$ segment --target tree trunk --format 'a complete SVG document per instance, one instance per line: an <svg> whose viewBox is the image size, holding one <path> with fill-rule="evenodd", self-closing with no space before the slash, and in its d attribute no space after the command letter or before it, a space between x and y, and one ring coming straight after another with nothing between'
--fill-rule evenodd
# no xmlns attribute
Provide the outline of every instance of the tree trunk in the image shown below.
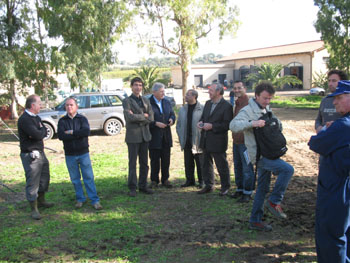
<svg viewBox="0 0 350 263"><path fill-rule="evenodd" d="M12 78L9 85L10 85L11 103L10 107L11 113L11 119L13 119L17 120L18 118L17 106L16 99L15 81Z"/></svg>
<svg viewBox="0 0 350 263"><path fill-rule="evenodd" d="M181 56L181 65L182 77L182 87L183 85L182 91L183 101L183 105L185 105L185 96L188 89L189 88L191 88L188 77L189 77L191 65L191 61L190 58L186 52L184 52Z"/></svg>

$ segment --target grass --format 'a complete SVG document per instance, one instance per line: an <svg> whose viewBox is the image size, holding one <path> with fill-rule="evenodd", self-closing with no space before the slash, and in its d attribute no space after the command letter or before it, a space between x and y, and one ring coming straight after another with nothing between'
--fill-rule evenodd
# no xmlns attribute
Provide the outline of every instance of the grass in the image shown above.
<svg viewBox="0 0 350 263"><path fill-rule="evenodd" d="M283 97L275 96L270 105L271 107L286 108L293 108L318 109L320 105L320 103L323 98L322 96L312 95L306 95L308 96L287 97Z"/></svg>

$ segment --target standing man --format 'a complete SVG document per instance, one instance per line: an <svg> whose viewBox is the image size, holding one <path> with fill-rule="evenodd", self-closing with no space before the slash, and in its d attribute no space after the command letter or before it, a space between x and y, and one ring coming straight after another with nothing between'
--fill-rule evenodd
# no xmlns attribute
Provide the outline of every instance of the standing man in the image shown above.
<svg viewBox="0 0 350 263"><path fill-rule="evenodd" d="M29 202L31 209L31 218L38 220L42 218L38 210L38 206L41 207L48 208L54 205L45 201L45 194L48 190L50 179L49 163L45 155L43 140L47 136L47 131L40 118L37 114L40 112L41 102L39 95L31 95L26 99L25 110L18 121L18 130L20 141L20 145L21 151L20 155L26 178L26 197Z"/></svg>
<svg viewBox="0 0 350 263"><path fill-rule="evenodd" d="M323 98L320 104L320 109L319 107L318 115L315 121L315 129L317 133L325 126L329 126L330 124L341 116L339 113L337 113L335 108L333 104L334 97L330 97L328 96L324 98ZM340 70L332 70L328 72L328 86L331 93L335 92L337 86L339 81L342 80L347 80L348 78L345 72Z"/></svg>
<svg viewBox="0 0 350 263"><path fill-rule="evenodd" d="M149 125L153 120L153 112L149 101L141 96L143 85L143 81L138 77L136 77L131 80L131 86L132 94L127 98L123 100L124 115L126 122L126 133L125 140L128 146L129 162L128 187L130 191L128 194L131 198L136 196L137 181L136 166L137 156L139 159L139 178L138 187L140 192L147 194L153 194L153 191L147 188L147 179L149 167L148 164L148 144L151 139L151 135Z"/></svg>
<svg viewBox="0 0 350 263"><path fill-rule="evenodd" d="M350 149L350 81L339 81L335 92L329 95L328 97L334 98L333 102L337 112L342 116L335 121L327 128L323 129L316 135L311 137L309 144L310 149L322 155L323 157L320 163L318 181L316 211L316 217L315 234L317 257L319 263L339 263L350 262L350 252L349 248L350 234Z"/></svg>
<svg viewBox="0 0 350 263"><path fill-rule="evenodd" d="M283 199L285 191L294 172L293 168L291 165L279 158L274 160L268 159L262 156L258 161L257 165L258 173L258 184L250 219L250 229L269 231L273 230L271 226L262 222L262 219L264 211L264 202L266 194L269 192L271 173L276 174L277 178L274 188L269 198L266 203L267 207L272 214L281 219L287 218L280 205ZM264 114L271 111L269 107L270 100L272 99L275 92L274 88L270 82L262 82L255 87L255 98L250 99L247 106L245 106L231 122L230 127L231 131L236 133L243 131L244 135L245 146L247 147L247 155L246 153L247 162L256 163L257 145L254 134L254 128L265 126L265 121L258 119ZM280 123L279 121L280 128L282 128Z"/></svg>
<svg viewBox="0 0 350 263"><path fill-rule="evenodd" d="M197 100L198 96L198 92L193 89L187 91L185 99L187 104L180 108L177 121L176 128L181 148L184 152L184 158L186 181L181 187L187 187L195 185L195 179L194 172L196 163L199 186L201 188L204 186L202 176L202 151L199 147L200 139L200 131L197 127L197 123L198 123L202 115L203 110L203 106Z"/></svg>
<svg viewBox="0 0 350 263"><path fill-rule="evenodd" d="M200 148L203 149L203 176L205 187L197 193L200 194L204 194L212 192L214 189L214 177L213 158L219 173L221 182L221 188L220 195L222 196L227 195L230 188L230 175L228 163L226 157L226 153L228 142L228 137L227 133L229 128L229 124L233 117L233 113L232 106L223 98L224 90L223 86L218 83L213 83L209 89L210 100L207 101L204 107L203 113L199 123L196 126L201 129L201 135Z"/></svg>
<svg viewBox="0 0 350 263"><path fill-rule="evenodd" d="M239 198L238 201L242 203L249 202L255 185L255 178L253 166L251 162L248 163L246 157L245 159L245 154L247 154L247 149L244 143L244 136L243 132L236 133L232 132L233 144L233 156L234 164L235 182L237 187L236 192L231 196L234 198ZM249 99L246 93L246 89L242 81L235 81L233 90L237 99L236 102L236 106L234 112L234 118L238 114L241 109L247 105Z"/></svg>
<svg viewBox="0 0 350 263"><path fill-rule="evenodd" d="M90 129L88 121L85 116L77 113L78 107L76 99L71 97L66 100L65 107L67 114L60 119L58 123L58 138L63 141L66 164L71 180L75 189L76 197L76 201L75 208L81 208L86 200L81 182L81 175L82 175L86 191L93 207L97 210L101 210L102 206L100 205L99 198L97 194L91 162L89 152L88 136L90 135Z"/></svg>
<svg viewBox="0 0 350 263"><path fill-rule="evenodd" d="M164 98L164 91L165 87L164 84L157 82L153 84L152 90L153 94L150 98L150 102L154 113L154 121L150 125L150 129L152 136L152 138L149 144L149 151L151 162L151 175L152 187L157 187L160 181L159 178L159 172L161 167L161 182L163 186L167 188L171 188L172 186L169 180L170 150L173 144L172 141L171 127L175 122L176 118L174 112L170 103L171 102Z"/></svg>

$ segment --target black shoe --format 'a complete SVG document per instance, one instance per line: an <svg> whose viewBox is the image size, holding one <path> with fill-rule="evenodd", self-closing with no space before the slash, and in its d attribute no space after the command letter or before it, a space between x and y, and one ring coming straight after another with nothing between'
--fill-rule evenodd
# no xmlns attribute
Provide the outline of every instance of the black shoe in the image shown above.
<svg viewBox="0 0 350 263"><path fill-rule="evenodd" d="M205 194L213 192L213 188L205 187L204 188L197 192L197 194Z"/></svg>
<svg viewBox="0 0 350 263"><path fill-rule="evenodd" d="M240 198L243 194L243 192L239 191L241 192L237 192L237 190L234 194L230 195L230 197L235 199Z"/></svg>
<svg viewBox="0 0 350 263"><path fill-rule="evenodd" d="M163 184L162 182L162 186L168 188L172 188L173 187L169 180L166 180Z"/></svg>
<svg viewBox="0 0 350 263"><path fill-rule="evenodd" d="M154 181L153 180L149 186L149 188L154 189L154 188L158 188L158 183Z"/></svg>
<svg viewBox="0 0 350 263"><path fill-rule="evenodd" d="M140 191L139 192L146 194L149 194L150 195L154 193L153 191L147 188L142 188L138 190Z"/></svg>
<svg viewBox="0 0 350 263"><path fill-rule="evenodd" d="M229 192L229 188L225 189L221 189L219 195L222 196L226 196Z"/></svg>
<svg viewBox="0 0 350 263"><path fill-rule="evenodd" d="M200 189L203 189L205 186L206 185L202 182L200 182L197 187Z"/></svg>
<svg viewBox="0 0 350 263"><path fill-rule="evenodd" d="M181 187L186 187L195 186L195 183L191 183L187 181L186 182L186 183L181 185Z"/></svg>
<svg viewBox="0 0 350 263"><path fill-rule="evenodd" d="M248 203L251 199L251 195L243 194L240 199L239 198L237 202L242 203Z"/></svg>
<svg viewBox="0 0 350 263"><path fill-rule="evenodd" d="M130 190L130 192L128 194L129 197L136 197L136 190Z"/></svg>

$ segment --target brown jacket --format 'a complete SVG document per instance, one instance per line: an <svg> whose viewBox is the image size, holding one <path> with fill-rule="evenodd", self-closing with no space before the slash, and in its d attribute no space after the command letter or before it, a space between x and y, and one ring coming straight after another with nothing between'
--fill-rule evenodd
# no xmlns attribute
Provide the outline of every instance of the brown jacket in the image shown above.
<svg viewBox="0 0 350 263"><path fill-rule="evenodd" d="M238 114L241 109L247 105L248 105L248 101L249 99L247 95L246 94L238 98L235 102L234 118ZM232 133L233 143L236 144L244 144L244 136L243 132L238 132L240 133Z"/></svg>

